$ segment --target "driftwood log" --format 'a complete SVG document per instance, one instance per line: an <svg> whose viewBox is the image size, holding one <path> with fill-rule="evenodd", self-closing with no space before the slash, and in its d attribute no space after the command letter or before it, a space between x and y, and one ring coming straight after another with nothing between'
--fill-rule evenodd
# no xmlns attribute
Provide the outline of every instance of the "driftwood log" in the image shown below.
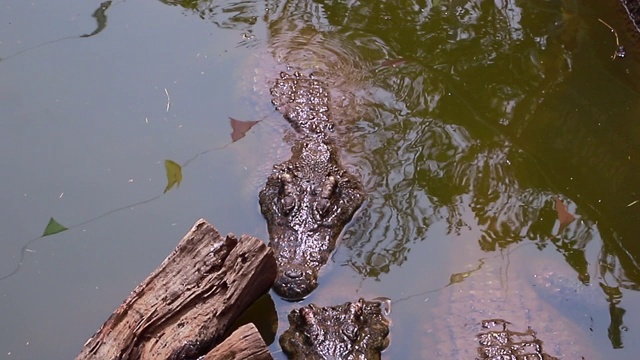
<svg viewBox="0 0 640 360"><path fill-rule="evenodd" d="M263 340L255 326L251 322L239 328L234 332L225 340L204 356L201 360L273 360Z"/></svg>
<svg viewBox="0 0 640 360"><path fill-rule="evenodd" d="M202 219L197 222L160 266L131 293L102 326L95 335L88 340L76 360L95 359L105 360L116 359L194 359L206 353L221 342L231 324L257 299L269 290L276 276L276 263L271 250L259 239L244 235L238 239L231 234L223 238L214 227ZM227 342L228 356L218 357L234 359L233 355L244 351L249 354L261 351L230 349L229 344L242 348L247 336L251 339L251 328L245 328L235 336L243 341ZM255 359L271 359L267 352L267 357L255 357ZM261 345L266 352L266 347L262 341Z"/></svg>

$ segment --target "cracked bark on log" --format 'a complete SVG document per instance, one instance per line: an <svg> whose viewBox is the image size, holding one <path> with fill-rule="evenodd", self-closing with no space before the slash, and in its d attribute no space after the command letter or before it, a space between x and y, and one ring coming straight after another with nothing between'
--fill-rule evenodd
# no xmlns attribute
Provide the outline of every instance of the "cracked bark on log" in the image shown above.
<svg viewBox="0 0 640 360"><path fill-rule="evenodd" d="M250 323L240 327L226 339L201 359L204 360L273 360L264 342L254 324Z"/></svg>
<svg viewBox="0 0 640 360"><path fill-rule="evenodd" d="M230 325L257 299L269 290L276 276L276 264L271 249L262 241L254 237L243 235L238 239L232 234L222 237L215 228L200 218L161 265L131 293L102 326L95 335L88 340L76 360L95 359L191 359L199 357L221 342Z"/></svg>

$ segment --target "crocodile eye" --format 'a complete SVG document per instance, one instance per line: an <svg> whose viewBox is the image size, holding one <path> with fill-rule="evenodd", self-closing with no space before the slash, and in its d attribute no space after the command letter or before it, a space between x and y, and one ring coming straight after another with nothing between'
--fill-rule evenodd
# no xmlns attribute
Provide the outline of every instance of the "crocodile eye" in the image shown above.
<svg viewBox="0 0 640 360"><path fill-rule="evenodd" d="M332 175L329 175L324 181L321 188L320 195L322 198L327 199L335 193L338 181L336 177Z"/></svg>
<svg viewBox="0 0 640 360"><path fill-rule="evenodd" d="M319 198L317 201L316 206L316 210L319 216L322 218L326 217L328 215L330 207L330 201L327 199L323 198Z"/></svg>
<svg viewBox="0 0 640 360"><path fill-rule="evenodd" d="M285 195L282 199L281 201L281 205L284 213L287 215L291 213L295 207L295 200L293 196L289 195Z"/></svg>
<svg viewBox="0 0 640 360"><path fill-rule="evenodd" d="M327 216L329 212L331 203L330 198L335 193L337 184L337 179L334 175L329 175L325 180L320 188L319 198L318 198L315 206L317 213L317 217L323 218Z"/></svg>
<svg viewBox="0 0 640 360"><path fill-rule="evenodd" d="M284 191L285 191L289 190L287 188L292 184L293 180L293 176L289 173L281 173L278 178L279 178L280 181Z"/></svg>
<svg viewBox="0 0 640 360"><path fill-rule="evenodd" d="M313 325L317 323L316 317L313 310L317 310L317 306L316 308L312 303L308 307L304 307L299 310L299 312L303 319L305 323L309 325Z"/></svg>

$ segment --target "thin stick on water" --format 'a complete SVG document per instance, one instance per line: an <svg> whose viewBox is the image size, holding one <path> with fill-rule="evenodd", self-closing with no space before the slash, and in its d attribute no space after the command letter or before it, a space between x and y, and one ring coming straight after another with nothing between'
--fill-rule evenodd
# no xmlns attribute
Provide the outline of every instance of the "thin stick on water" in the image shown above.
<svg viewBox="0 0 640 360"><path fill-rule="evenodd" d="M167 97L167 98L166 112L168 112L170 107L170 97L167 89L165 87L164 89L165 93Z"/></svg>
<svg viewBox="0 0 640 360"><path fill-rule="evenodd" d="M599 18L597 19L604 25L609 28L614 35L616 40L616 49L611 57L613 61L614 60L618 57L625 57L625 51L624 47L620 45L619 40L618 34L617 34L616 30L607 23L601 19Z"/></svg>

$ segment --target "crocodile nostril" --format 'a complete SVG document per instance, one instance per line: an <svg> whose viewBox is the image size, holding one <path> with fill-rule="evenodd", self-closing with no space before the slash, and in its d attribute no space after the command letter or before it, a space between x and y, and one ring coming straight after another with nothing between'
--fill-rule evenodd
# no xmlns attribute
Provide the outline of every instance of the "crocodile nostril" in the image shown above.
<svg viewBox="0 0 640 360"><path fill-rule="evenodd" d="M297 279L302 277L302 271L298 269L289 269L284 272L284 275L291 279Z"/></svg>

